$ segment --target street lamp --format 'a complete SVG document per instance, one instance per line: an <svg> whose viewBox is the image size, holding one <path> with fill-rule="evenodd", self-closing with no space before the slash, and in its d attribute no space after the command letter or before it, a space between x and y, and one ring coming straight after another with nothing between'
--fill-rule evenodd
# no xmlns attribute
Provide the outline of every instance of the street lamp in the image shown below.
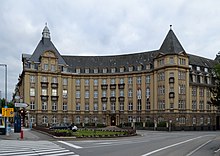
<svg viewBox="0 0 220 156"><path fill-rule="evenodd" d="M7 107L7 64L0 64L0 66L6 67L5 68L5 104ZM9 135L7 128L8 128L8 119L6 116L6 135Z"/></svg>

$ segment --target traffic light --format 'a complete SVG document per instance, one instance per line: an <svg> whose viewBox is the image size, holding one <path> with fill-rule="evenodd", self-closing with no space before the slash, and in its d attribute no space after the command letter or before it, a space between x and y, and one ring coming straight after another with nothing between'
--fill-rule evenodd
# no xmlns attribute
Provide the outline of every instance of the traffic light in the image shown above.
<svg viewBox="0 0 220 156"><path fill-rule="evenodd" d="M25 117L26 113L26 110L22 109L20 110L19 111L19 112L22 117Z"/></svg>

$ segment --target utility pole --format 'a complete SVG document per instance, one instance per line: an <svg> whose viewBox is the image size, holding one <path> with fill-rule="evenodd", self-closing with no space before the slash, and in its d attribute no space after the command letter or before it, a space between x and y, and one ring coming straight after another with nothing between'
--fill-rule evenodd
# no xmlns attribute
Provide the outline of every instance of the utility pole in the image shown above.
<svg viewBox="0 0 220 156"><path fill-rule="evenodd" d="M0 66L6 67L5 68L5 105L7 108L7 64L0 64ZM8 128L8 117L6 117L6 135L9 135L7 128Z"/></svg>

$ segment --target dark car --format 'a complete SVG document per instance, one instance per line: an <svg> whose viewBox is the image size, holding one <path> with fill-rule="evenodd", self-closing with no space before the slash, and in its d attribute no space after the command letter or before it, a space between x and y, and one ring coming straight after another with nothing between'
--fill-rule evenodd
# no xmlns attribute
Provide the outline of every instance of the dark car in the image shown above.
<svg viewBox="0 0 220 156"><path fill-rule="evenodd" d="M54 124L56 125L52 125L49 129L54 130L59 129L63 129L66 130L64 129L72 130L72 126L67 124Z"/></svg>

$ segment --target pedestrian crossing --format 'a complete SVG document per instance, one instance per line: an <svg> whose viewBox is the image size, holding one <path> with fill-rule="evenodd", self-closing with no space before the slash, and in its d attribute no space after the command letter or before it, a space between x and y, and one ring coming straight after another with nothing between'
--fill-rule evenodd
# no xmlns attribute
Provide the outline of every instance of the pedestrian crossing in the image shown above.
<svg viewBox="0 0 220 156"><path fill-rule="evenodd" d="M52 142L48 141L28 141L10 140L0 140L0 156L10 156L14 155L19 156L40 156L38 155L45 156L80 156L73 152L58 145Z"/></svg>

